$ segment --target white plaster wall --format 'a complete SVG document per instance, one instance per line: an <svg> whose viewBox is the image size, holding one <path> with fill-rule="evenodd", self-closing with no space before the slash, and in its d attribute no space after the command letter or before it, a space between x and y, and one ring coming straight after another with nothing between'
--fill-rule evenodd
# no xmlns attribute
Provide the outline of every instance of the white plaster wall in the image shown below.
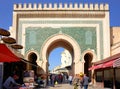
<svg viewBox="0 0 120 89"><path fill-rule="evenodd" d="M110 55L110 25L109 16L109 12L105 12L105 18L103 20L103 44L104 50L103 59L109 57Z"/></svg>

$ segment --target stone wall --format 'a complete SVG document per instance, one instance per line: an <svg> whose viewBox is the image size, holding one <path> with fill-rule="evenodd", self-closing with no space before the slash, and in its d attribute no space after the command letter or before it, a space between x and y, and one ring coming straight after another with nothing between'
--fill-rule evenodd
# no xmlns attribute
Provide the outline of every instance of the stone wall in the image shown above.
<svg viewBox="0 0 120 89"><path fill-rule="evenodd" d="M110 32L111 36L110 34L111 42L111 56L115 54L120 53L120 27L111 27Z"/></svg>

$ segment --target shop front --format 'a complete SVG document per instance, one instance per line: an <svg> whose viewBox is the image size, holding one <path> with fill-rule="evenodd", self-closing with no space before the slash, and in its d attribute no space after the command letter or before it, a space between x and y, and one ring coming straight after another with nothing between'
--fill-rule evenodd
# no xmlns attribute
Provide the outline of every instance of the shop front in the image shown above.
<svg viewBox="0 0 120 89"><path fill-rule="evenodd" d="M89 68L89 70L94 72L94 80L95 80L94 84L101 87L101 88L105 87L104 88L116 89L120 89L120 53L118 54L117 54L102 60L94 63L92 67Z"/></svg>
<svg viewBox="0 0 120 89"><path fill-rule="evenodd" d="M113 64L114 71L115 79L115 85L116 89L120 89L120 58L119 58L115 60Z"/></svg>

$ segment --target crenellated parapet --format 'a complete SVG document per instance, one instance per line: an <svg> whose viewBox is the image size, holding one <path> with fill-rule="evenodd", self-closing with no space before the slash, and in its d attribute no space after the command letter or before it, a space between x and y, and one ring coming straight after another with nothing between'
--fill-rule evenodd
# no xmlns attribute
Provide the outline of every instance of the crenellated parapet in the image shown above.
<svg viewBox="0 0 120 89"><path fill-rule="evenodd" d="M107 4L90 4L84 3L86 4L78 3L73 3L75 4L69 3L70 4L66 3L62 3L56 4L58 3L51 4L53 3L45 4L47 3L43 4L39 3L40 4L33 3L35 4L29 3L30 4L23 3L25 4L14 4L14 10L83 10L94 11L92 10L99 11L104 11L102 10L106 11L109 10L109 5Z"/></svg>

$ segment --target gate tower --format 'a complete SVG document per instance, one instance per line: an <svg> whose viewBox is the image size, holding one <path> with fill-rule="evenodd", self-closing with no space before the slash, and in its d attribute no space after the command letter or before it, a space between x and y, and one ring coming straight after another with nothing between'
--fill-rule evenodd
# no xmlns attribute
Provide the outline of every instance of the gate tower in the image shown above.
<svg viewBox="0 0 120 89"><path fill-rule="evenodd" d="M69 3L71 4L64 3L54 4L48 3L50 4L40 4L42 3L36 4L28 4L24 3L26 4L14 4L13 17L13 23L10 31L12 36L17 39L17 43L18 43L24 46L24 47L21 51L21 52L25 57L25 59L29 60L34 61L43 69L42 73L47 73L48 71L48 64L49 66L48 59L49 55L52 50L58 47L62 47L68 50L71 54L73 59L72 64L72 73L76 74L81 72L88 73L88 69L91 65L92 63L100 60L110 56L110 39L109 8L108 4L85 4L79 3L81 4L75 3L76 4ZM32 67L28 66L26 67L29 69Z"/></svg>

